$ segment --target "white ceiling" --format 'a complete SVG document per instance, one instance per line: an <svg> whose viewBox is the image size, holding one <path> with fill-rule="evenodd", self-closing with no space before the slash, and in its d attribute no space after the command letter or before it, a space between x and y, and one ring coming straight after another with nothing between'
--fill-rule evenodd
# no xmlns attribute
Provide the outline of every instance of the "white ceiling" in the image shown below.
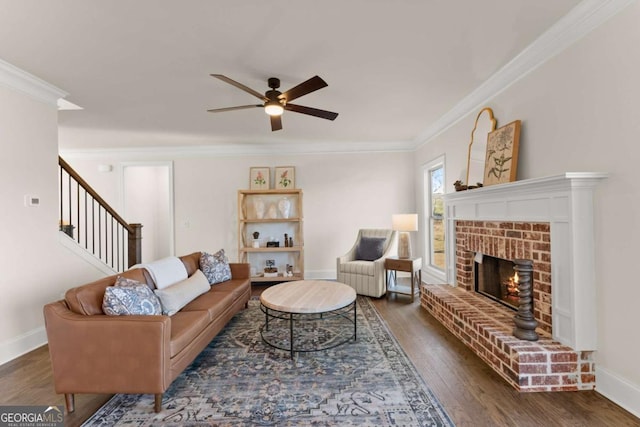
<svg viewBox="0 0 640 427"><path fill-rule="evenodd" d="M426 130L578 4L580 0L471 0L457 1L435 0L268 0L184 0L94 0L0 0L0 58L70 93L66 99L85 108L80 111L60 111L60 148L74 149L164 146L180 147L225 144L256 146L263 144L383 144L400 147L418 142ZM295 100L299 104L334 111L340 114L334 122L285 111L282 131L271 132L268 118L260 108L211 114L206 109L257 103L256 98L208 75L219 72L260 92L267 90L267 77L280 77L283 91L317 74L330 86Z"/></svg>

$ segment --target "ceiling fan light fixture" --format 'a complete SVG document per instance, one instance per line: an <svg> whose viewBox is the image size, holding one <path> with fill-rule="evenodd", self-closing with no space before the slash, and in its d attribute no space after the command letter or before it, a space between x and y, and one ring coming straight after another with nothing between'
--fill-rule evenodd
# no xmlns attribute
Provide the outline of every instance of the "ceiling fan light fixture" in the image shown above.
<svg viewBox="0 0 640 427"><path fill-rule="evenodd" d="M269 115L270 116L281 116L283 113L284 109L282 105L277 101L270 101L265 104L264 110L265 108L265 113Z"/></svg>

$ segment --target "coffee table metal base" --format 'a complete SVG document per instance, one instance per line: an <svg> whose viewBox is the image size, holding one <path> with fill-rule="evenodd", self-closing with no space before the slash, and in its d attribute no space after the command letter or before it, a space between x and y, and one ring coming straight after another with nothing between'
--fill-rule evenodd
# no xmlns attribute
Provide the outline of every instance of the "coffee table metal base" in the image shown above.
<svg viewBox="0 0 640 427"><path fill-rule="evenodd" d="M297 313L281 311L269 308L261 304L260 309L265 315L265 322L260 331L261 337L264 342L270 346L277 349L289 351L293 360L295 352L312 352L330 349L344 344L352 339L357 340L356 304L355 300L347 306L335 310L318 313ZM344 319L349 323L353 325L353 334L346 333L344 339L332 340L328 340L330 344L313 347L296 346L294 336L294 324L298 322L317 321L326 321L336 317ZM289 347L280 344L265 336L265 331L269 331L269 323L275 319L283 320L288 322L289 342ZM337 332L336 337L340 334Z"/></svg>

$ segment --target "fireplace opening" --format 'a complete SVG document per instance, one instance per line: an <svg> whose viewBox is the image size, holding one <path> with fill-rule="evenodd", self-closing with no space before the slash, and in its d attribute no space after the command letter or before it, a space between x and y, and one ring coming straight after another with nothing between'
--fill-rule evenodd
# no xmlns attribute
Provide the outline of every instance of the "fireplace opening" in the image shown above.
<svg viewBox="0 0 640 427"><path fill-rule="evenodd" d="M509 260L493 257L476 252L474 266L474 283L475 291L493 300L498 302L515 311L518 310L519 303L518 288L518 277L517 273L514 269L515 263Z"/></svg>

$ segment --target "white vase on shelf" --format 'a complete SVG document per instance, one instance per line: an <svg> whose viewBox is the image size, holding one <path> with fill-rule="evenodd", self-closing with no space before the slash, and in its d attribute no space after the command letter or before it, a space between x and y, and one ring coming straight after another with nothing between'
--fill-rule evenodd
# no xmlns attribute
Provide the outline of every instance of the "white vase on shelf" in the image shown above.
<svg viewBox="0 0 640 427"><path fill-rule="evenodd" d="M257 219L263 219L264 215L265 207L264 201L260 198L255 198L253 201L254 208L255 214Z"/></svg>
<svg viewBox="0 0 640 427"><path fill-rule="evenodd" d="M280 199L278 203L278 208L282 217L286 219L289 218L291 209L291 203L289 199L285 197L281 199Z"/></svg>
<svg viewBox="0 0 640 427"><path fill-rule="evenodd" d="M270 219L276 219L277 217L277 213L275 204L271 204L267 212L267 218Z"/></svg>

